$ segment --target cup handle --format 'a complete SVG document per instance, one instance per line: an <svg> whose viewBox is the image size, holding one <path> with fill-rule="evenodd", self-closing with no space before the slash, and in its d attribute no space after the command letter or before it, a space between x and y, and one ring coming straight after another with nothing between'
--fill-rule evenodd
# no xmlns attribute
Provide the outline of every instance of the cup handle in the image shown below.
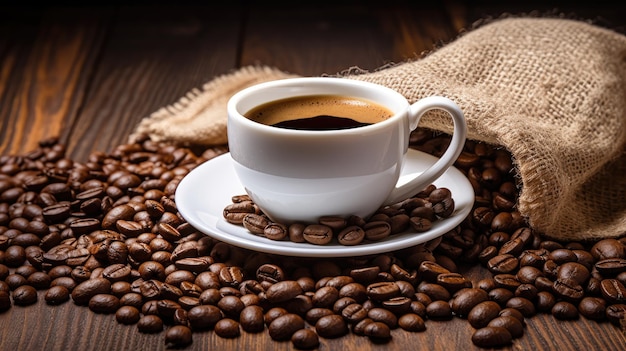
<svg viewBox="0 0 626 351"><path fill-rule="evenodd" d="M432 165L423 172L415 175L407 182L401 179L404 184L400 185L400 181L392 191L383 205L395 204L414 195L432 183L444 173L456 160L462 151L466 140L467 128L464 115L458 105L451 100L447 98L439 96L431 96L419 100L409 107L409 126L411 131L417 128L419 122L424 113L430 110L439 109L446 111L451 115L453 121L454 127L452 138L450 143L444 154Z"/></svg>

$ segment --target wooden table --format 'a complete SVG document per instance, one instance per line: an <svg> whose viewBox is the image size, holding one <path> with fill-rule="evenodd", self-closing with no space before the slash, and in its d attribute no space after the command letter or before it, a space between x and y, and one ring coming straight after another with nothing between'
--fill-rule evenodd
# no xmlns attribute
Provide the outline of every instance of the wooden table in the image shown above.
<svg viewBox="0 0 626 351"><path fill-rule="evenodd" d="M467 28L477 19L506 12L516 13L557 8L584 18L598 20L600 24L623 28L626 23L625 5L604 6L596 1L587 5L551 4L529 2L467 1L448 0L421 7L409 1L354 2L318 3L294 7L231 1L230 5L164 2L154 5L139 2L118 6L114 4L65 6L0 6L0 155L23 154L35 148L39 140L58 135L68 148L68 157L83 162L92 150L108 152L116 145L124 143L140 119L214 77L245 65L264 64L302 75L332 74L353 66L371 70L390 63L419 57L422 52L452 40L462 28ZM15 306L0 315L0 350L154 350L165 349L163 334L140 334L135 327L117 324L113 315L96 314L71 302L55 307L46 306L42 298L36 305L25 307ZM626 350L626 337L616 326L584 320L562 322L543 314L528 320L524 336L507 349L523 350ZM351 336L333 340L322 339L320 349L399 350L477 350L471 341L472 327L464 320L456 318L447 322L427 321L427 332L409 333L394 329L392 341L376 345L364 337ZM230 350L292 349L290 342L273 342L267 334L243 334L237 339L221 339L211 332L194 333L194 342L188 349L201 350L213 349ZM462 272L476 280L488 274L482 267L469 267Z"/></svg>

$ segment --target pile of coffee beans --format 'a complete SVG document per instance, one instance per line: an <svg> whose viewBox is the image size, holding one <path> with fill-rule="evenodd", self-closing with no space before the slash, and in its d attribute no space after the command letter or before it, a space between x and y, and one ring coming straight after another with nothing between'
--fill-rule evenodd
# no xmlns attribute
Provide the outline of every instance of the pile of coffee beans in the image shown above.
<svg viewBox="0 0 626 351"><path fill-rule="evenodd" d="M431 241L391 253L338 259L290 258L245 250L207 237L188 224L176 209L175 190L181 179L198 165L228 150L220 147L199 151L145 140L118 146L109 153L93 152L84 163L66 158L64 146L55 139L42 140L38 148L23 155L0 156L0 311L36 303L42 295L47 304L58 305L71 301L94 312L111 314L119 323L136 327L139 333L164 333L164 343L177 348L192 343L195 331L212 332L223 338L235 338L244 333L267 333L275 341L289 340L298 349L316 348L323 339L353 334L367 337L378 343L391 339L391 331L399 328L408 332L426 332L429 320L466 319L475 330L471 342L481 347L503 347L523 336L525 320L538 313L548 313L559 319L586 318L621 325L626 315L626 240L607 239L592 243L572 242L565 243L549 240L529 228L515 208L519 187L510 154L505 150L469 140L456 165L471 181L477 199L470 215L455 229ZM449 137L420 129L412 134L412 147L439 156L449 142ZM458 268L482 264L492 276L473 282Z"/></svg>
<svg viewBox="0 0 626 351"><path fill-rule="evenodd" d="M293 223L288 225L272 221L247 195L236 195L232 197L232 204L227 205L223 211L223 216L228 222L245 227L252 234L261 236L275 241L288 240L298 243L305 243L317 245L324 245L332 243L349 246L380 241L394 235L406 232L410 229L414 234L429 231L436 220L450 217L454 211L455 205L451 191L444 187L438 188L432 183L422 191L401 202L380 208L373 215L366 218L354 215L348 217L336 216L322 216L317 223Z"/></svg>

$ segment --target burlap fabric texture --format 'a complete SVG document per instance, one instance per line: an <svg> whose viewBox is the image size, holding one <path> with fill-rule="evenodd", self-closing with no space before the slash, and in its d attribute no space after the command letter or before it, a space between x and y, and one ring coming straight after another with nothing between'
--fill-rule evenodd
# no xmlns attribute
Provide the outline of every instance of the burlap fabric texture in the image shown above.
<svg viewBox="0 0 626 351"><path fill-rule="evenodd" d="M342 77L378 83L396 89L412 102L430 95L443 95L457 102L466 114L469 138L505 147L512 153L522 186L517 207L533 228L547 237L560 240L595 240L622 236L626 231L626 37L616 32L578 20L547 18L506 18L492 22L460 35L457 39L423 57L374 72L344 73ZM232 73L215 79L199 90L193 91L176 104L162 109L142 121L137 127L136 134L149 134L152 139L188 144L226 144L226 102L233 93L245 87L259 82L296 76L271 67L244 67ZM422 119L420 126L447 133L451 132L451 121L442 113L431 112Z"/></svg>

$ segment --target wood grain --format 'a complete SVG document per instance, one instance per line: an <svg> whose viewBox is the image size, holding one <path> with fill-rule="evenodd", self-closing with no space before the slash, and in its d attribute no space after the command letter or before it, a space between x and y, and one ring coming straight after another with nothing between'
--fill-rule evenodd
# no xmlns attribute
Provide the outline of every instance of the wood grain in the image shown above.
<svg viewBox="0 0 626 351"><path fill-rule="evenodd" d="M83 94L92 72L103 32L101 27L102 13L83 12L75 13L70 10L60 12L53 10L42 12L40 18L27 17L22 21L16 20L13 25L5 29L5 51L2 58L2 88L0 98L2 102L2 152L13 154L33 149L39 140L60 134L62 130L70 130L83 98Z"/></svg>
<svg viewBox="0 0 626 351"><path fill-rule="evenodd" d="M139 121L161 107L174 103L191 89L200 87L216 75L223 74L236 67L237 40L240 35L240 8L231 6L220 11L207 7L172 6L153 7L147 6L121 7L115 19L115 25L109 33L100 58L98 71L93 76L89 91L84 100L82 109L71 131L71 137L65 138L74 158L85 160L89 150L110 151L111 146L126 142L129 135Z"/></svg>

